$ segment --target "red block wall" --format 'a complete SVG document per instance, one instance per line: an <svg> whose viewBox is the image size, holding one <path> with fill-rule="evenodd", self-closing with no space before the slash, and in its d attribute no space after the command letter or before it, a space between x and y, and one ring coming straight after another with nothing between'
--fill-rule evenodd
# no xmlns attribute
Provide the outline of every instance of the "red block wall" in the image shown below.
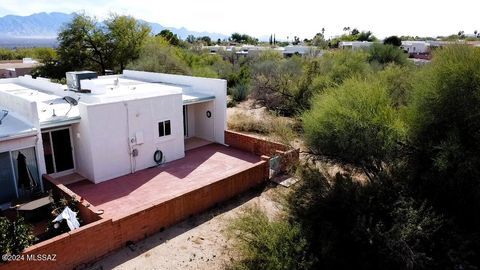
<svg viewBox="0 0 480 270"><path fill-rule="evenodd" d="M148 205L136 213L121 219L115 220L105 218L95 221L76 230L39 243L26 249L23 254L25 258L29 254L56 254L56 261L19 261L0 264L0 270L8 270L36 269L41 270L82 269L86 267L92 262L101 258L108 253L125 246L127 241L136 241L142 239L178 222L204 210L247 190L268 179L268 172L269 166L267 161L262 160L250 168L221 180L168 201L155 203ZM66 194L74 195L75 194L63 185L60 190Z"/></svg>

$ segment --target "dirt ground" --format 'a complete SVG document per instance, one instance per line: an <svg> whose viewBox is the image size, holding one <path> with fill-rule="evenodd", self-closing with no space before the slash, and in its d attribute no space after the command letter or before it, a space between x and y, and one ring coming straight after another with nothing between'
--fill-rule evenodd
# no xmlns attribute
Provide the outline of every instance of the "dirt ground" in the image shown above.
<svg viewBox="0 0 480 270"><path fill-rule="evenodd" d="M144 270L157 269L225 269L235 255L231 246L232 242L225 233L225 229L229 221L241 214L245 207L257 205L271 217L275 216L280 210L279 198L284 193L289 191L285 188L271 183L266 186L257 188L232 199L212 209L188 219L176 225L136 243L117 251L92 265L89 269L95 270L106 269L140 269Z"/></svg>

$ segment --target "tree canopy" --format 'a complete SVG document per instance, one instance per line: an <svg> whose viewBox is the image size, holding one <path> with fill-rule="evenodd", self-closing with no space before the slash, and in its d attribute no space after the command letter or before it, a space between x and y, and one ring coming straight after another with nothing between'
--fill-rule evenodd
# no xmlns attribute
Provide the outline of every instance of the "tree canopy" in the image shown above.
<svg viewBox="0 0 480 270"><path fill-rule="evenodd" d="M233 33L229 39L230 41L239 43L256 45L257 43L258 45L258 39L250 36L246 34L241 34L236 32L234 33Z"/></svg>
<svg viewBox="0 0 480 270"><path fill-rule="evenodd" d="M165 29L159 33L155 36L160 36L164 38L168 43L174 46L178 46L180 44L180 40L177 35L170 31L171 30Z"/></svg>
<svg viewBox="0 0 480 270"><path fill-rule="evenodd" d="M74 17L72 21L64 26L61 30L58 37L59 45L57 50L60 63L56 67L65 70L92 69L104 74L107 69L117 69L121 71L127 63L137 58L143 45L151 30L149 26L136 20L132 17L113 14L103 23L98 22L96 18L83 14L79 14Z"/></svg>

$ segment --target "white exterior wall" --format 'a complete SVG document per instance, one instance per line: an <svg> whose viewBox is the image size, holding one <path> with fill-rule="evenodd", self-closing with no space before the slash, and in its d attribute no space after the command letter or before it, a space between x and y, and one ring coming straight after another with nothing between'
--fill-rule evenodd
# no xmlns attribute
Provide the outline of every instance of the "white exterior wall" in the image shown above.
<svg viewBox="0 0 480 270"><path fill-rule="evenodd" d="M365 48L369 48L373 43L374 42L352 41L341 41L343 42L339 42L339 48L348 49L353 49L353 50Z"/></svg>
<svg viewBox="0 0 480 270"><path fill-rule="evenodd" d="M154 152L158 149L162 151L167 162L184 157L182 98L181 94L175 94L158 97L103 104L85 105L85 108L80 108L81 122L74 128L73 137L76 151L77 171L89 179L97 183L112 179L132 172L130 157L130 147L138 150L138 156L132 159L136 171L156 165L153 159ZM163 137L158 137L158 121L171 120L171 135ZM137 132L141 132L143 136L143 144L129 143L129 139L134 138ZM127 118L127 106L128 108L128 121Z"/></svg>
<svg viewBox="0 0 480 270"><path fill-rule="evenodd" d="M35 146L38 171L40 177L47 172L45 164L43 146L36 102L30 101L8 93L0 91L0 106L6 108L13 113L15 113L15 117L23 121L32 125L37 131L36 136L27 138L4 141L0 142L0 148L1 152L21 149ZM41 180L42 186L43 190L43 184Z"/></svg>
<svg viewBox="0 0 480 270"><path fill-rule="evenodd" d="M93 152L91 149L92 145L91 140L91 135L89 124L89 116L87 108L84 104L80 103L79 102L78 106L81 117L82 117L80 123L71 126L71 138L74 150L75 160L75 171L88 179L94 179L93 156Z"/></svg>
<svg viewBox="0 0 480 270"><path fill-rule="evenodd" d="M195 136L202 139L210 141L215 141L214 119L215 115L213 114L214 106L214 101L209 101L207 102L194 104L189 107L193 107L195 111L194 118L188 118L194 120L188 122L194 122L195 127L194 128L195 132ZM211 111L212 115L211 118L206 117L207 111Z"/></svg>
<svg viewBox="0 0 480 270"><path fill-rule="evenodd" d="M211 94L215 96L214 107L212 114L214 129L214 141L218 143L224 144L224 131L226 128L226 103L227 81L222 79L215 79L189 76L147 72L140 71L124 70L123 74L125 77L150 82L159 82L182 85L186 85L191 87L192 91ZM195 129L198 129L198 123L196 123Z"/></svg>
<svg viewBox="0 0 480 270"><path fill-rule="evenodd" d="M429 44L426 42L414 42L404 41L406 42L402 42L402 48L409 53L427 53L429 50Z"/></svg>

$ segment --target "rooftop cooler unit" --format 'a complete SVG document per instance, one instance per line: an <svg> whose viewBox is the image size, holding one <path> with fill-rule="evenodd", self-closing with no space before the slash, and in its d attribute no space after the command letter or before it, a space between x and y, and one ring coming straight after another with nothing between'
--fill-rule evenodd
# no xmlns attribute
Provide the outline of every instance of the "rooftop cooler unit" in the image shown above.
<svg viewBox="0 0 480 270"><path fill-rule="evenodd" d="M94 79L98 77L96 72L90 71L76 71L74 72L67 72L66 75L68 90L83 93L89 93L92 91L88 89L82 89L81 84L81 80L90 79Z"/></svg>

